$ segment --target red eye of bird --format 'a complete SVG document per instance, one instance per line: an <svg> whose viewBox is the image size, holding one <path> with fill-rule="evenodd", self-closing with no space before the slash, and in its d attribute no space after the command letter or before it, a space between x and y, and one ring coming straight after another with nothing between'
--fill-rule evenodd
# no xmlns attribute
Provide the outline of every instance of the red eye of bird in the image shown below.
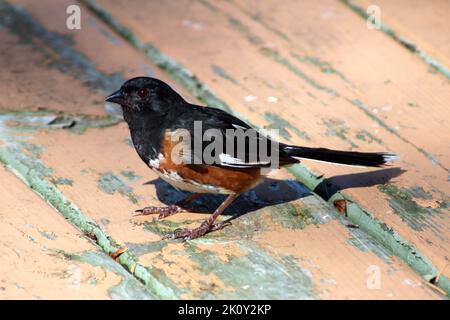
<svg viewBox="0 0 450 320"><path fill-rule="evenodd" d="M146 98L144 97L148 96L149 92L148 88L144 88L146 87L142 88L137 92L139 93L137 93L140 98Z"/></svg>

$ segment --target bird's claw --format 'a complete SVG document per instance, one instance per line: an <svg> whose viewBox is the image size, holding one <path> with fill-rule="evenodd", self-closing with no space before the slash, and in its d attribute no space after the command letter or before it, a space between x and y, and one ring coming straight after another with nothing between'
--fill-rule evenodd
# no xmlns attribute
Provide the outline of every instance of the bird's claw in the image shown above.
<svg viewBox="0 0 450 320"><path fill-rule="evenodd" d="M203 223L198 227L193 229L185 228L181 228L174 230L174 232L164 235L162 239L172 239L170 240L179 239L183 239L184 241L193 239L198 238L210 232L216 231L222 229L227 226L232 224L228 221L221 222L212 224Z"/></svg>
<svg viewBox="0 0 450 320"><path fill-rule="evenodd" d="M184 211L184 209L179 206L175 205L168 205L170 206L162 207L156 207L148 206L150 207L145 207L142 209L137 210L132 213L132 216L150 215L154 214L158 214L158 218L161 219Z"/></svg>

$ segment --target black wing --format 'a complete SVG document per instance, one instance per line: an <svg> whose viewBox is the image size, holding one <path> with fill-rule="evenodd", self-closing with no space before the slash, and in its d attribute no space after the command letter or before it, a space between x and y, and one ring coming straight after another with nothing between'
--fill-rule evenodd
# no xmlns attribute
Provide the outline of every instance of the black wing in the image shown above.
<svg viewBox="0 0 450 320"><path fill-rule="evenodd" d="M186 111L187 115L180 117L174 122L172 130L181 129L187 129L191 135L189 161L193 164L205 164L223 167L242 168L269 167L273 165L275 157L280 165L285 165L299 162L287 154L284 150L284 145L275 141L264 135L257 130L238 118L226 112L219 109L208 107L202 107L194 105L189 105Z"/></svg>

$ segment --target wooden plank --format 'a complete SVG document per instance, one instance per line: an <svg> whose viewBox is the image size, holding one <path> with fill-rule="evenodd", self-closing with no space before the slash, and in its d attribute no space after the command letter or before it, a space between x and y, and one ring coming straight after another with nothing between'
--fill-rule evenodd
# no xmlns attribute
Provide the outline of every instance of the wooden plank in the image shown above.
<svg viewBox="0 0 450 320"><path fill-rule="evenodd" d="M450 70L450 43L448 33L450 26L448 19L448 12L450 12L450 2L445 0L440 0L434 1L430 6L430 2L418 0L412 2L404 0L396 1L389 1L381 0L377 1L357 0L350 3L365 10L370 5L377 5L380 9L382 22L391 28L400 39L413 50L419 51L424 54L431 64L435 61L439 63L445 70Z"/></svg>
<svg viewBox="0 0 450 320"><path fill-rule="evenodd" d="M120 266L105 254L101 252L76 229L72 226L12 174L1 166L0 171L1 184L0 189L1 198L0 205L0 248L2 256L0 284L0 299L102 299L115 298L119 299L134 298L150 298L138 281L122 271Z"/></svg>
<svg viewBox="0 0 450 320"><path fill-rule="evenodd" d="M103 96L117 89L126 79L139 75L156 75L177 87L166 75L162 74L149 64L142 53L135 51L100 22L83 10L82 16L82 31L66 29L66 4L54 5L52 1L42 2L12 1L16 5L12 11L9 2L2 3L1 12L5 19L0 20L0 32L3 40L0 46L1 59L0 66L3 71L0 75L3 99L0 103L0 109L8 111L21 110L53 110L65 112L69 114L86 114L94 116L105 116ZM125 55L130 60L125 64L117 61ZM98 56L98 47L102 47L102 54ZM21 7L33 10L32 15ZM45 28L40 22L46 21ZM40 79L35 81L29 79Z"/></svg>
<svg viewBox="0 0 450 320"><path fill-rule="evenodd" d="M402 159L397 163L401 170L381 170L368 175L361 170L306 163L315 171L325 173L339 189L344 189L351 197L409 240L425 253L438 268L448 275L448 234L450 223L446 215L448 200L448 148L442 148L448 140L443 133L448 131L448 123L441 120L450 117L446 103L450 93L448 81L441 75L429 72L429 68L419 58L381 33L367 29L365 21L343 4L331 1L315 2L286 1L281 8L277 2L265 2L264 6L253 2L229 2L185 1L170 3L137 1L125 6L121 2L96 1L113 15L108 18L127 27L137 39L152 44L193 71L201 81L212 88L234 111L258 125L283 128L281 140L293 143L344 149L379 150L395 151ZM302 19L298 19L292 12L302 13ZM145 12L153 12L150 22ZM385 182L386 186L376 187Z"/></svg>

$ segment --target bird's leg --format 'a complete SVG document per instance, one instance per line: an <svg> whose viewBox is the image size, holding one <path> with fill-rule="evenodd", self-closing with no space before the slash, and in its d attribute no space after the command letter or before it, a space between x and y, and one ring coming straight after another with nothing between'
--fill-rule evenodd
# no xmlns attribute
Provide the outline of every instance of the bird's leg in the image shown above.
<svg viewBox="0 0 450 320"><path fill-rule="evenodd" d="M165 207L159 207L149 206L142 209L136 210L133 214L133 216L148 215L154 214L158 214L158 218L161 219L175 214L181 212L185 211L184 207L202 195L199 193L195 193L191 195L178 202L174 205L170 205Z"/></svg>
<svg viewBox="0 0 450 320"><path fill-rule="evenodd" d="M230 194L220 206L215 210L213 214L209 216L206 220L202 222L200 226L194 229L186 229L188 228L174 230L174 233L167 235L163 238L174 239L182 238L186 240L197 238L202 236L209 232L219 230L226 226L229 222L214 223L218 216L237 198L239 194Z"/></svg>

